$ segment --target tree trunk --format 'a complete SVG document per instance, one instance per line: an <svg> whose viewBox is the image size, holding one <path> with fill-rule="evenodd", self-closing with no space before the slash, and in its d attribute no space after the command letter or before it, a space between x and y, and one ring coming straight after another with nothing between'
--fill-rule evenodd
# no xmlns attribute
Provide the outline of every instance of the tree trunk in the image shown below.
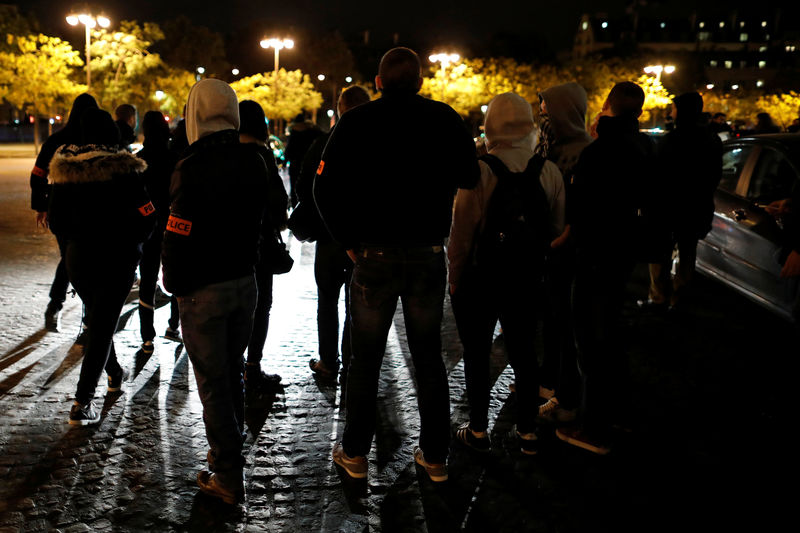
<svg viewBox="0 0 800 533"><path fill-rule="evenodd" d="M38 115L34 115L34 145L35 155L39 155L40 133L40 128L39 119Z"/></svg>

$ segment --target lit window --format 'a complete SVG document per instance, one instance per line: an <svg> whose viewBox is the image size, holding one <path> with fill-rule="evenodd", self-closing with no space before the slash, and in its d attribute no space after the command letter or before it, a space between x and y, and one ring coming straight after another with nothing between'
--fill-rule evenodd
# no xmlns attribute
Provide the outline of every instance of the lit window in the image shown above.
<svg viewBox="0 0 800 533"><path fill-rule="evenodd" d="M715 60L711 60L709 63L710 66L712 67L716 67L718 66L718 62Z"/></svg>
<svg viewBox="0 0 800 533"><path fill-rule="evenodd" d="M724 22L720 22L719 24L719 28L723 28L725 27L725 23Z"/></svg>
<svg viewBox="0 0 800 533"><path fill-rule="evenodd" d="M766 34L765 36L765 40L768 41L770 40L770 34Z"/></svg>
<svg viewBox="0 0 800 533"><path fill-rule="evenodd" d="M764 28L767 26L767 22L766 21L762 21L761 23L761 27Z"/></svg>
<svg viewBox="0 0 800 533"><path fill-rule="evenodd" d="M665 22L661 22L660 25L660 26L663 30L666 26L666 23Z"/></svg>
<svg viewBox="0 0 800 533"><path fill-rule="evenodd" d="M601 27L604 29L608 28L608 22L604 22L606 21L602 22Z"/></svg>
<svg viewBox="0 0 800 533"><path fill-rule="evenodd" d="M588 28L588 23L587 21L583 21L581 26L583 31L586 31Z"/></svg>
<svg viewBox="0 0 800 533"><path fill-rule="evenodd" d="M732 68L733 62L729 60L727 60L724 62L725 68L730 69Z"/></svg>
<svg viewBox="0 0 800 533"><path fill-rule="evenodd" d="M740 28L743 28L745 26L745 22L743 21L741 21L740 24Z"/></svg>
<svg viewBox="0 0 800 533"><path fill-rule="evenodd" d="M705 22L701 21L700 23L699 21L699 28L704 28L705 26Z"/></svg>
<svg viewBox="0 0 800 533"><path fill-rule="evenodd" d="M764 60L758 62L758 67L760 68L762 68L766 67L766 61L762 61Z"/></svg>
<svg viewBox="0 0 800 533"><path fill-rule="evenodd" d="M762 53L767 51L767 47L766 46L763 46L759 47L759 52L761 52Z"/></svg>
<svg viewBox="0 0 800 533"><path fill-rule="evenodd" d="M748 37L749 38L747 33L740 33L740 34L739 38L740 42L744 42L748 41Z"/></svg>
<svg viewBox="0 0 800 533"><path fill-rule="evenodd" d="M710 32L704 31L698 33L698 40L703 41L707 41L709 40L711 35Z"/></svg>
<svg viewBox="0 0 800 533"><path fill-rule="evenodd" d="M739 85L737 84L733 84L731 87L732 90L737 90L739 89Z"/></svg>
<svg viewBox="0 0 800 533"><path fill-rule="evenodd" d="M762 80L757 80L756 85L758 88L763 87L764 83L764 81Z"/></svg>

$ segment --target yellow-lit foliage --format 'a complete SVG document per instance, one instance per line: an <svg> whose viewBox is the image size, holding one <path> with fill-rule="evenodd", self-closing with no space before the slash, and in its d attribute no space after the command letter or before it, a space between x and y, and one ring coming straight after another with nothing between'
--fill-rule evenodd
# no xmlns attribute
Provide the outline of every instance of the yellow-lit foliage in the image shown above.
<svg viewBox="0 0 800 533"><path fill-rule="evenodd" d="M741 90L734 93L723 93L719 91L710 91L702 94L704 102L704 111L713 114L719 112L725 113L728 120L751 125L755 123L756 114L760 111L758 104L760 94L752 91L743 91Z"/></svg>
<svg viewBox="0 0 800 533"><path fill-rule="evenodd" d="M796 119L800 116L800 94L791 90L789 93L781 94L774 94L761 96L756 103L756 107L761 111L769 113L776 124L780 126L784 130Z"/></svg>
<svg viewBox="0 0 800 533"><path fill-rule="evenodd" d="M316 109L323 103L322 95L315 90L308 75L299 70L287 71L281 68L277 74L273 71L246 77L231 83L239 100L253 100L261 105L267 117L274 120L278 119L289 120L303 111Z"/></svg>

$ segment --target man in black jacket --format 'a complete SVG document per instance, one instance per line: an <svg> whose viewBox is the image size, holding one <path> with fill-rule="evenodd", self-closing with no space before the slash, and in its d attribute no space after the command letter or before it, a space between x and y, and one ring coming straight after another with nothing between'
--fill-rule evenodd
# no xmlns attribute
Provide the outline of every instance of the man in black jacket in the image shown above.
<svg viewBox="0 0 800 533"><path fill-rule="evenodd" d="M165 287L178 296L184 343L194 368L210 450L208 454L209 468L198 473L197 479L200 490L232 504L242 499L244 494L242 453L244 420L243 354L250 337L257 294L254 272L268 189L268 175L264 161L257 152L239 142L239 115L237 98L230 86L219 80L207 79L199 82L190 90L186 113L187 135L190 145L185 158L179 162L172 179L170 213L162 247Z"/></svg>
<svg viewBox="0 0 800 533"><path fill-rule="evenodd" d="M638 131L638 118L642 111L644 93L639 86L631 82L620 82L609 93L597 125L597 139L583 150L575 168L571 211L577 258L573 295L573 317L583 388L580 426L575 428L559 428L556 433L562 440L595 453L604 454L609 452L609 432L612 424L619 422L620 408L627 407L627 363L621 344L619 324L626 283L633 269L637 253L635 240L638 214L643 207L651 186L648 176L652 168L653 142Z"/></svg>
<svg viewBox="0 0 800 533"><path fill-rule="evenodd" d="M418 54L407 48L395 48L383 55L375 85L384 93L380 99L359 106L344 115L330 137L318 169L313 193L323 219L335 240L344 246L355 265L350 287L351 303L352 354L347 384L347 419L342 442L334 446L333 459L352 477L367 477L366 458L374 435L379 372L398 297L402 302L410 350L416 373L421 424L420 445L414 452L415 461L425 468L432 481L447 480L446 463L449 444L449 394L445 367L441 357L440 329L447 274L442 242L449 232L454 194L458 187L474 187L479 175L474 144L458 114L447 105L417 96L422 83ZM410 138L415 140L413 149L408 145Z"/></svg>

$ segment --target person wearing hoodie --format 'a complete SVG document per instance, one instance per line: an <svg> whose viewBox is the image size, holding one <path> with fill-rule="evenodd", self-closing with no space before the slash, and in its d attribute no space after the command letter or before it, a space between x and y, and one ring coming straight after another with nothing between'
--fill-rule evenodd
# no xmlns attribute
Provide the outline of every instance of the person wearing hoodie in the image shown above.
<svg viewBox="0 0 800 533"><path fill-rule="evenodd" d="M570 311L570 298L572 281L574 276L574 248L570 238L570 203L569 192L575 166L582 151L593 140L586 129L587 96L584 89L573 81L548 88L540 93L541 128L542 132L536 151L557 165L563 178L566 196L565 229L547 259L545 278L546 297L543 308L543 359L540 395L548 400L539 407L539 415L548 420L559 423L573 420L578 406L580 385Z"/></svg>
<svg viewBox="0 0 800 533"><path fill-rule="evenodd" d="M675 123L675 129L667 134L659 145L657 166L663 177L671 213L681 214L668 219L672 237L670 248L677 247L678 257L675 276L670 281L671 263L671 253L664 254L668 261L649 264L651 282L647 301L640 305L658 308L676 307L685 293L694 275L697 244L711 230L714 213L714 194L722 176L722 143L718 135L700 122L703 105L702 96L696 92L689 92L674 98L672 113Z"/></svg>
<svg viewBox="0 0 800 533"><path fill-rule="evenodd" d="M81 117L81 140L79 145L65 145L58 149L50 164L50 174L53 184L50 200L49 218L52 229L66 241L65 259L69 278L85 305L88 336L74 402L69 417L70 424L79 425L95 424L100 421L100 413L91 402L98 382L104 368L108 376L108 392L119 391L128 374L118 363L113 338L121 310L130 291L141 255L142 244L148 237L155 223L155 209L147 194L140 174L146 167L146 162L118 148L119 132L110 115L100 109L87 109Z"/></svg>
<svg viewBox="0 0 800 533"><path fill-rule="evenodd" d="M98 108L96 101L91 95L85 93L76 97L64 128L54 133L43 143L30 175L31 199L31 208L36 211L36 218L37 226L49 228L48 215L49 196L51 188L48 184L49 165L57 149L63 145L80 144L81 140L81 132L80 121L84 110ZM64 258L66 242L64 238L56 234L57 242L61 258L58 264L49 294L50 300L45 312L45 327L53 332L58 330L58 319L65 300L69 282Z"/></svg>
<svg viewBox="0 0 800 533"><path fill-rule="evenodd" d="M255 273L264 212L268 202L269 175L264 160L257 152L239 141L239 108L235 92L227 83L216 79L204 79L195 84L189 93L186 114L186 128L189 147L173 174L170 191L170 213L164 237L162 256L166 289L178 297L184 343L193 366L204 414L204 421L210 449L208 454L209 468L198 473L197 480L200 490L233 505L244 497L242 444L244 424L243 355L250 339L257 298Z"/></svg>
<svg viewBox="0 0 800 533"><path fill-rule="evenodd" d="M446 270L443 242L449 232L454 194L458 187L473 187L479 175L474 143L460 116L446 104L426 99L417 94L422 84L420 59L413 50L398 47L387 52L381 60L375 81L382 98L358 106L343 114L327 144L314 181L314 197L321 216L332 237L343 246L355 264L350 286L352 350L346 388L346 424L342 441L334 446L331 458L353 478L367 477L367 459L375 429L379 375L387 340L398 299L402 302L410 351L416 375L421 423L419 446L414 451L414 459L434 482L447 480L446 459L449 451L450 431L449 395L446 370L441 355L441 324L446 283ZM417 139L413 157L409 156L407 139Z"/></svg>
<svg viewBox="0 0 800 533"><path fill-rule="evenodd" d="M537 437L535 433L535 418L538 413L538 366L534 338L530 333L531 325L535 323L542 298L542 272L535 273L536 265L543 266L544 258L530 258L501 265L502 272L484 268L477 261L480 236L486 229L490 205L499 178L483 159L480 163L481 175L477 186L473 190L460 189L456 197L448 249L450 294L460 338L464 347L465 376L470 410L469 421L458 428L455 436L467 446L480 451L489 451L488 412L490 391L489 360L495 325L500 320L510 363L515 373L517 394L516 435L522 453L534 455L537 451ZM537 206L533 189L525 200L534 209L547 209L548 243L563 232L565 201L564 183L556 164L544 160L533 151L534 123L531 105L515 93L503 93L489 103L485 118L486 144L489 154L497 157L510 172L521 173L531 165L542 170L527 179L539 179L547 206ZM533 165L538 157L541 167Z"/></svg>
<svg viewBox="0 0 800 533"><path fill-rule="evenodd" d="M254 318L253 328L247 350L247 359L244 378L248 404L254 404L256 399L264 395L274 394L276 388L281 380L281 376L276 374L268 374L262 370L261 363L269 326L269 315L272 303L273 283L273 274L269 251L269 244L275 241L275 234L285 229L287 222L287 195L272 152L267 146L268 134L267 122L262 107L256 101L246 100L239 103L240 123L239 132L240 140L258 154L265 162L269 176L268 207L264 217L259 258L256 268L256 276L258 295Z"/></svg>
<svg viewBox="0 0 800 533"><path fill-rule="evenodd" d="M644 101L644 91L633 82L620 82L613 87L605 102L597 123L597 139L583 149L575 166L572 194L571 222L576 251L576 268L572 300L572 314L582 382L582 393L578 424L573 427L563 427L556 430L557 437L568 443L599 454L609 453L612 425L624 423L630 404L626 356L623 348L619 325L626 285L637 259L637 230L639 213L647 199L651 187L654 150L653 142L645 135L640 133L638 121Z"/></svg>
<svg viewBox="0 0 800 533"><path fill-rule="evenodd" d="M148 111L141 122L144 136L143 148L136 155L148 164L143 174L144 183L156 209L158 225L144 245L140 266L139 303L138 312L140 320L140 332L142 340L141 350L146 354L152 354L154 350L153 341L156 335L154 327L155 296L160 271L162 242L169 211L169 192L171 175L177 162L177 157L169 148L169 127L162 113L157 111ZM170 299L170 316L164 337L180 343L179 322L179 312L177 299L173 294Z"/></svg>

